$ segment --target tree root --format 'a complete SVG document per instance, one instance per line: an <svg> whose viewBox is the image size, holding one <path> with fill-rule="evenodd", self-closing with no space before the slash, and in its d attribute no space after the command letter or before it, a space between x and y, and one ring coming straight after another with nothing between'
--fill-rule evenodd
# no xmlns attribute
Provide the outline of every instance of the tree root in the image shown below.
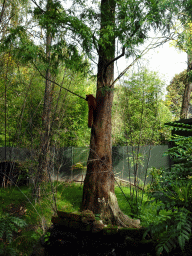
<svg viewBox="0 0 192 256"><path fill-rule="evenodd" d="M104 222L104 223L116 225L121 227L134 228L141 228L139 219L133 219L124 214L120 209L118 204L116 196L114 193L110 192L110 199L109 197L108 203L104 202L101 202L104 204L102 208L103 209L100 217Z"/></svg>

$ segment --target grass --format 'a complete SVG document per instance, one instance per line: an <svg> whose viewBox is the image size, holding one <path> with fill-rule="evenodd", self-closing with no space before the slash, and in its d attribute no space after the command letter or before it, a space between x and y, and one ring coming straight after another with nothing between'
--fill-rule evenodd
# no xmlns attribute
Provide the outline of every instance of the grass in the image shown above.
<svg viewBox="0 0 192 256"><path fill-rule="evenodd" d="M51 218L55 213L52 188L55 192L57 209L58 210L69 212L79 212L83 193L83 186L78 184L71 184L60 182L54 182L53 187L49 184L41 193L42 199L40 203L36 203L32 200L30 187L23 187L19 188L15 187L10 188L0 189L0 198L1 202L0 211L0 217L5 215L5 213L9 213L19 217L26 221L27 227L23 228L15 237L11 245L18 251L18 255L25 256L30 255L33 246L39 239L43 233L43 229L51 225ZM156 211L157 204L145 206L144 204L148 199L144 193L142 204L137 204L134 196L130 193L130 189L124 186L121 191L120 187L115 187L115 191L118 201L120 209L126 214L132 217L139 218L141 219L141 223L144 227L157 218ZM142 194L140 193L136 196L141 203ZM160 213L163 215L169 213Z"/></svg>
<svg viewBox="0 0 192 256"><path fill-rule="evenodd" d="M73 184L63 186L62 184L63 183L59 184L57 191L57 200L58 198L57 206L58 210L60 210L70 212L79 212L82 199L83 191L83 186L72 183Z"/></svg>
<svg viewBox="0 0 192 256"><path fill-rule="evenodd" d="M42 199L40 203L35 203L31 195L31 187L24 187L0 188L0 199L1 203L0 208L0 217L5 217L7 213L17 217L21 218L26 221L27 227L22 229L18 234L15 234L13 241L11 245L18 253L18 255L26 256L30 255L33 246L39 239L43 233L43 230L51 225L51 219L55 212L54 206L53 195L50 184L48 185L45 190L41 192L42 196ZM70 212L79 212L81 203L83 190L83 186L78 185L74 184L68 184L60 182L57 185L56 202L57 200L57 210L60 210ZM0 238L0 249L2 245L2 240ZM53 187L55 189L56 182Z"/></svg>

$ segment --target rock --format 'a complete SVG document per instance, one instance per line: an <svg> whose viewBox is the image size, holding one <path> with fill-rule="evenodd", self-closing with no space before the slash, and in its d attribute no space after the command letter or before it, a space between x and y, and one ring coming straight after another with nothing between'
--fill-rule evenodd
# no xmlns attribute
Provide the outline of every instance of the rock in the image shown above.
<svg viewBox="0 0 192 256"><path fill-rule="evenodd" d="M47 231L47 236L44 242L35 246L32 256L91 256L89 255L96 256L105 255L120 256L135 255L139 256L145 253L151 252L152 247L151 240L144 244L143 243L142 237L145 230L140 228L122 228L115 226L107 227L104 225L102 220L97 220L91 211L84 211L80 214L58 212L58 217L53 217L52 220L53 224ZM43 245L45 249L43 250Z"/></svg>
<svg viewBox="0 0 192 256"><path fill-rule="evenodd" d="M94 221L92 225L92 232L94 233L101 232L99 231L103 230L104 226L103 222L99 220L100 221Z"/></svg>

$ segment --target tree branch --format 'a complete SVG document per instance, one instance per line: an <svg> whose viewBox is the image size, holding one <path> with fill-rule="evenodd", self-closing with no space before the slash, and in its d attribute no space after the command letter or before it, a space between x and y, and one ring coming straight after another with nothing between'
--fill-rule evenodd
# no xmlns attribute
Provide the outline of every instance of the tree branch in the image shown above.
<svg viewBox="0 0 192 256"><path fill-rule="evenodd" d="M45 11L39 6L35 0L30 0L43 12L41 13L45 13Z"/></svg>
<svg viewBox="0 0 192 256"><path fill-rule="evenodd" d="M109 62L107 63L104 70L103 77L105 77L106 72L109 65L110 65L114 62L117 61L117 60L125 55L125 47L123 46L121 55L120 55L113 59Z"/></svg>
<svg viewBox="0 0 192 256"><path fill-rule="evenodd" d="M4 0L3 3L3 4L0 17L0 24L2 20L2 19L5 9L5 4L6 0Z"/></svg>
<svg viewBox="0 0 192 256"><path fill-rule="evenodd" d="M106 73L107 69L108 66L119 59L120 58L124 56L125 54L125 47L123 46L122 50L122 54L113 59L106 65L103 76L104 77ZM130 37L133 37L140 28L141 27L140 24L138 25L136 25L136 27L132 34L131 33Z"/></svg>
<svg viewBox="0 0 192 256"><path fill-rule="evenodd" d="M172 37L166 37L166 39L162 40L164 41L159 42L160 38L159 37L155 43L151 43L142 51L140 55L138 55L134 61L126 68L125 68L123 72L120 73L120 74L113 82L109 87L110 88L124 75L131 66L133 66L136 61L141 58L141 56L145 55L149 50L154 49L167 42L168 41L173 40L175 39L171 36Z"/></svg>
<svg viewBox="0 0 192 256"><path fill-rule="evenodd" d="M62 86L56 82L50 79L47 79L41 72L35 64L33 61L33 64L41 76L45 79L46 79L51 82L57 85L61 88L75 95L76 96L77 96L85 100L87 100L81 96L77 94Z"/></svg>
<svg viewBox="0 0 192 256"><path fill-rule="evenodd" d="M109 87L110 88L124 75L131 66L133 66L134 63L140 58L141 58L141 55L138 55L136 59L122 72L121 73L114 81Z"/></svg>

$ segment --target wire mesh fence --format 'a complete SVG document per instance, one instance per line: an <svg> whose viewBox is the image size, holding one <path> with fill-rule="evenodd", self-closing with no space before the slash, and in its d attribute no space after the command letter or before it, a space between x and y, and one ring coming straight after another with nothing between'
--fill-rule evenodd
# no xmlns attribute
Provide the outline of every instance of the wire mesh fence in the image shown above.
<svg viewBox="0 0 192 256"><path fill-rule="evenodd" d="M153 167L158 169L162 167L166 167L166 168L170 166L170 160L168 156L164 154L168 149L168 145L164 145L152 146L149 145L145 146L130 146L112 147L113 170L116 178L117 177L122 181L134 183L143 183L148 184L151 180L151 178L148 171ZM89 154L89 147L66 147L64 148L52 148L51 153L51 165L50 172L52 180L58 179L71 181L72 180L83 182L86 172L86 167ZM33 161L35 155L34 151L22 148L17 148L9 147L5 148L1 147L0 150L0 161L2 162L6 161L19 162L24 162L29 160Z"/></svg>

